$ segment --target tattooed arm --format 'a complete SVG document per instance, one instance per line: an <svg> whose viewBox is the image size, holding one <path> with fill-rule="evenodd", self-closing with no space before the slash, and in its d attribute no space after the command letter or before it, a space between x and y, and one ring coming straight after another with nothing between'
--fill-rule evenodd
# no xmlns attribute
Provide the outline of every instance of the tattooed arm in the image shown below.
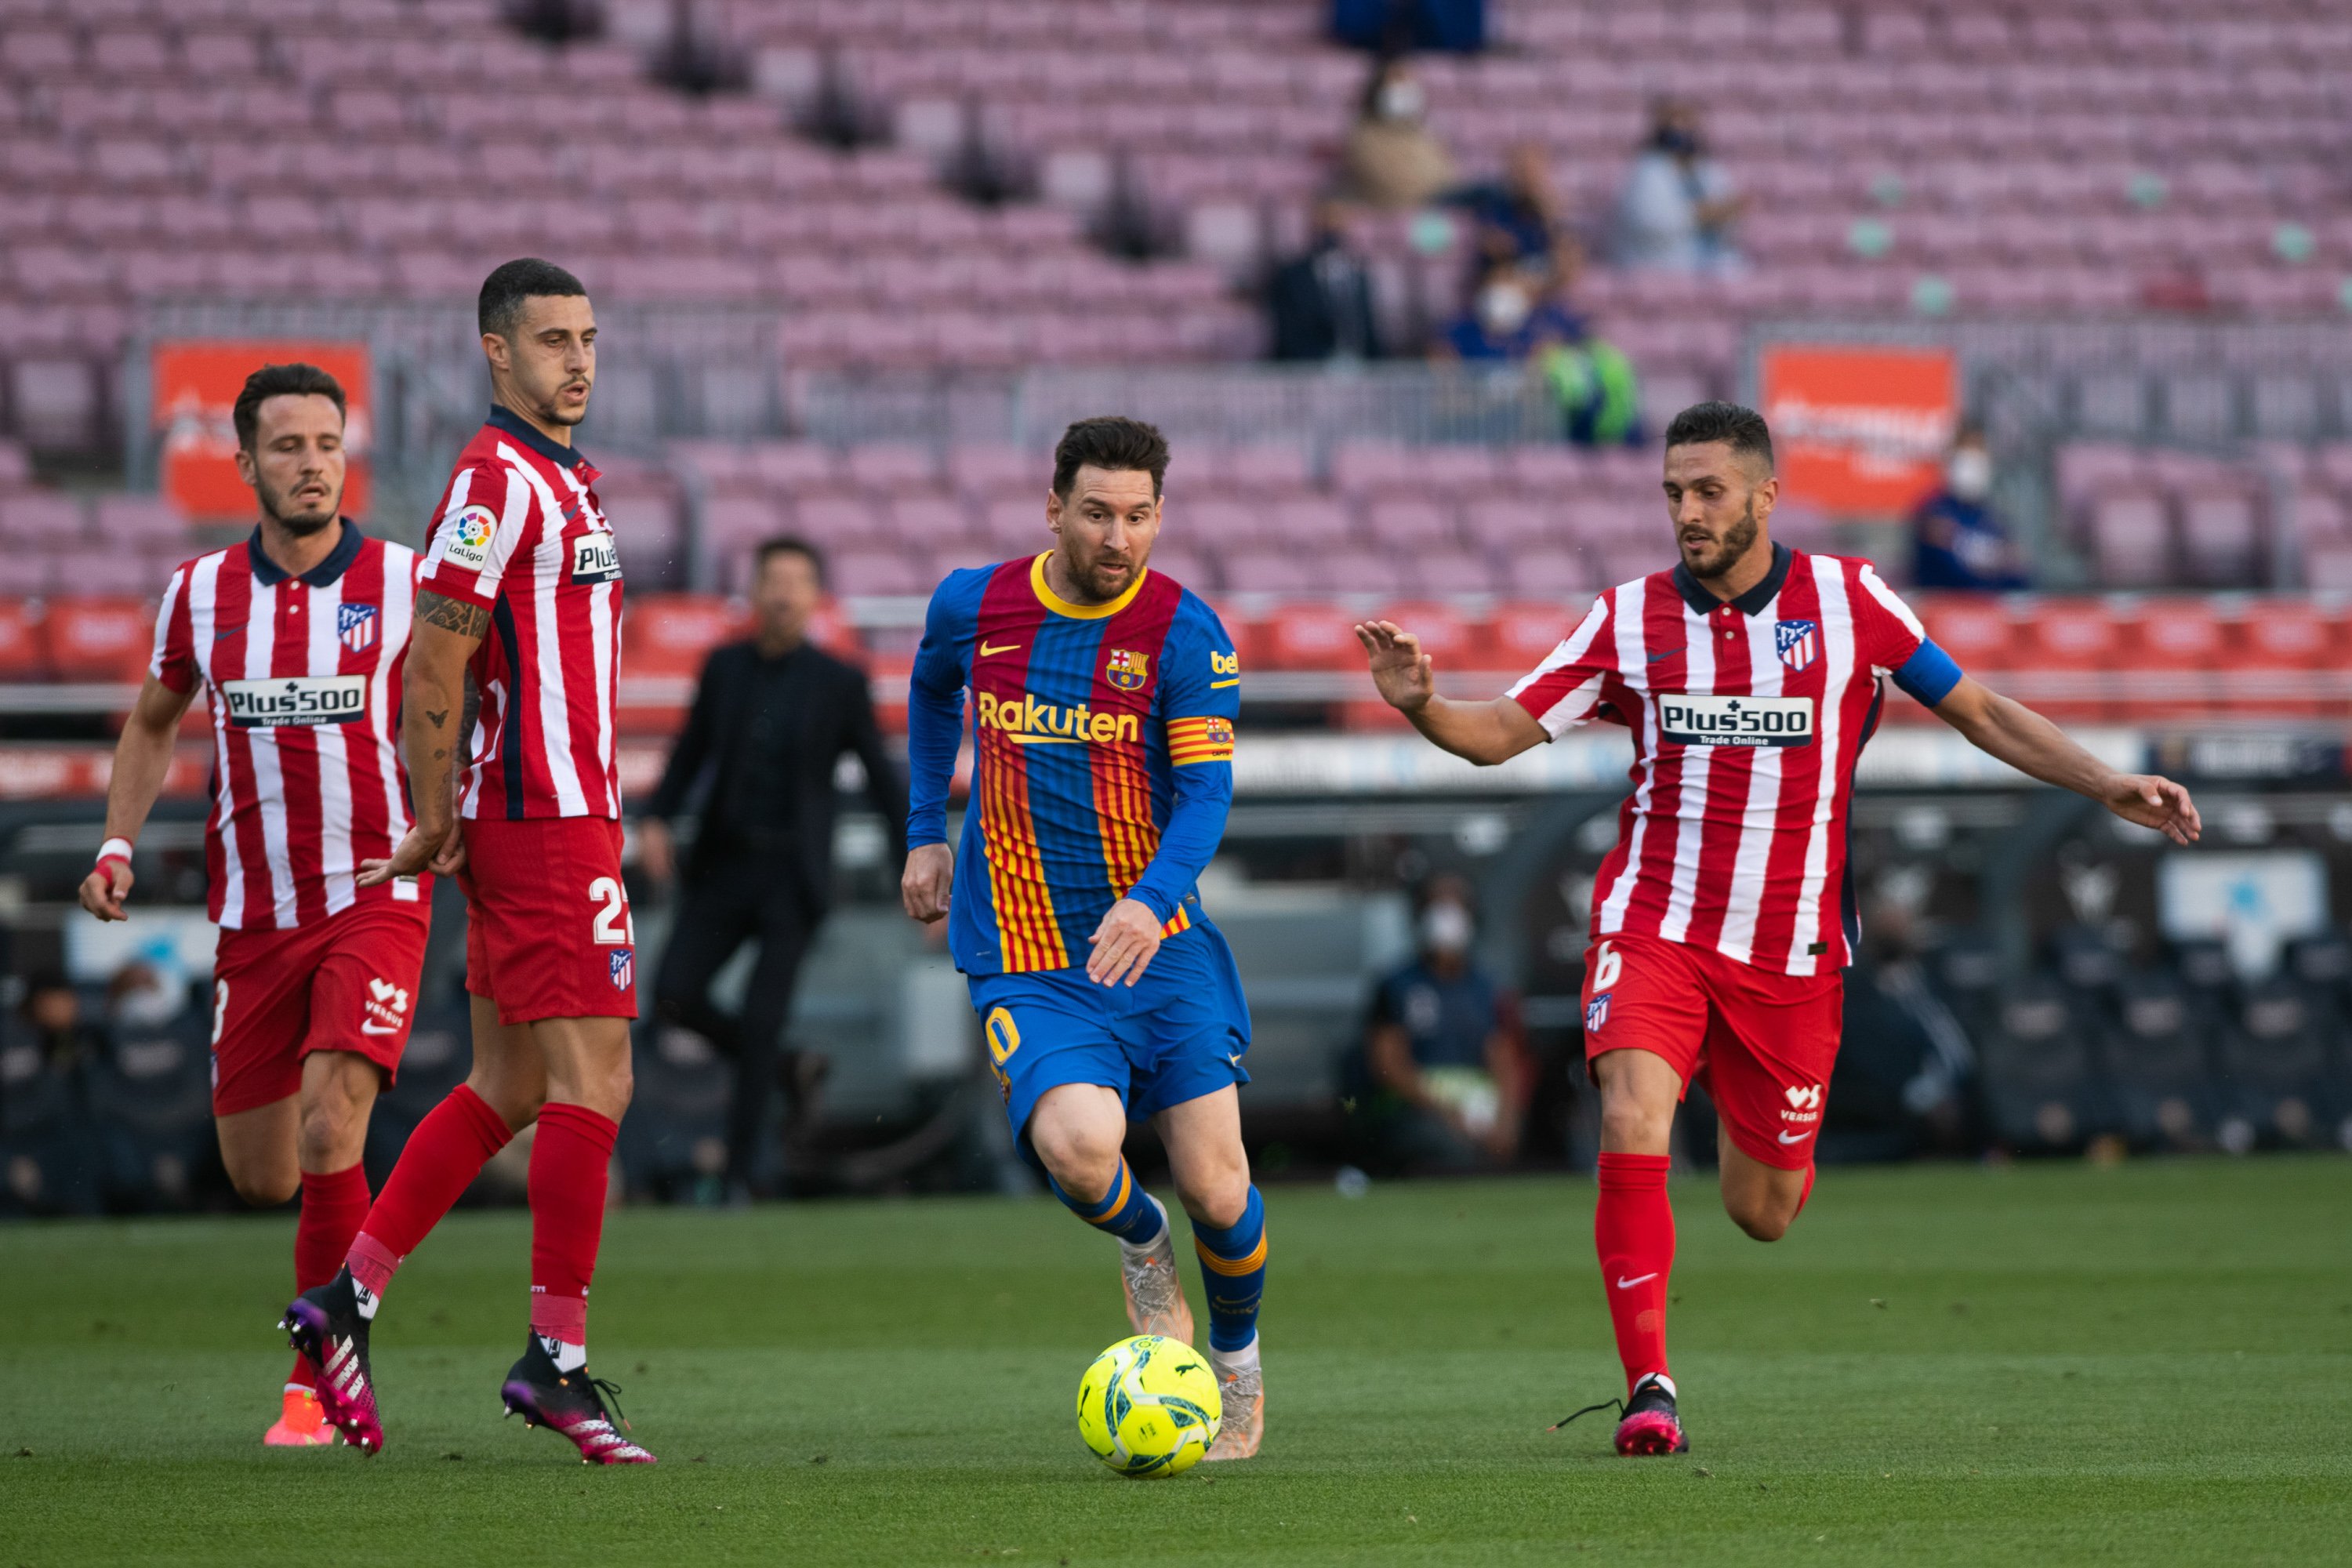
<svg viewBox="0 0 2352 1568"><path fill-rule="evenodd" d="M389 859L364 861L357 879L363 887L430 869L445 873L458 865L462 851L457 830L455 786L466 727L466 666L490 626L488 609L425 589L418 594L411 638L404 667L401 740L415 823Z"/></svg>

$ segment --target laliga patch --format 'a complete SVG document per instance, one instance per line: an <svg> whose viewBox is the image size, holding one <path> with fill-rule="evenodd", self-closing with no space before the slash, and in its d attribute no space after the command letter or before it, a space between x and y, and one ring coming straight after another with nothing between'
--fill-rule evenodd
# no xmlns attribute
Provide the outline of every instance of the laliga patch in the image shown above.
<svg viewBox="0 0 2352 1568"><path fill-rule="evenodd" d="M489 549L497 530L497 518L488 507L471 504L446 521L441 549L442 558L453 564L478 572L487 567L489 562Z"/></svg>
<svg viewBox="0 0 2352 1568"><path fill-rule="evenodd" d="M378 605L364 604L341 604L337 606L337 626L339 640L345 649L353 653L365 653L375 647L379 639L381 617Z"/></svg>
<svg viewBox="0 0 2352 1568"><path fill-rule="evenodd" d="M1114 649L1108 655L1105 669L1105 679L1116 689L1131 692L1141 689L1149 681L1149 658L1146 654L1125 649Z"/></svg>
<svg viewBox="0 0 2352 1568"><path fill-rule="evenodd" d="M614 990L626 992L634 985L634 949L625 947L614 951L608 954L610 978Z"/></svg>
<svg viewBox="0 0 2352 1568"><path fill-rule="evenodd" d="M1814 735L1814 703L1811 698L1660 694L1657 698L1661 738L1670 743L1711 746L1794 746L1811 744Z"/></svg>
<svg viewBox="0 0 2352 1568"><path fill-rule="evenodd" d="M1606 1022L1609 1015L1611 999L1613 993L1603 992L1588 1002L1585 1008L1585 1028L1588 1033L1599 1032Z"/></svg>
<svg viewBox="0 0 2352 1568"><path fill-rule="evenodd" d="M573 584L596 584L618 580L622 574L614 536L609 532L587 532L573 537L572 550L571 580Z"/></svg>

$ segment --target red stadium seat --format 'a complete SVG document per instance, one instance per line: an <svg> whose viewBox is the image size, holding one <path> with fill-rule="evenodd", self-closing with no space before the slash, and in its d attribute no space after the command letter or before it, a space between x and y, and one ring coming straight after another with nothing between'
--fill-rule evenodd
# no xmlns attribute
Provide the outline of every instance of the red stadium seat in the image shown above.
<svg viewBox="0 0 2352 1568"><path fill-rule="evenodd" d="M1485 626L1449 604L1433 601L1401 601L1384 605L1364 618L1387 620L1415 635L1443 679L1486 670L1492 660L1486 648ZM1375 696L1343 704L1342 723L1352 730L1398 728L1408 722L1393 709ZM1364 658L1359 647L1352 668L1361 670Z"/></svg>
<svg viewBox="0 0 2352 1568"><path fill-rule="evenodd" d="M893 732L904 732L908 723L908 697L914 656L911 651L876 653L866 661L872 695L879 725Z"/></svg>
<svg viewBox="0 0 2352 1568"><path fill-rule="evenodd" d="M2221 671L2233 659L2234 629L2210 597L2183 595L2152 598L2142 604L2137 619L2130 625L2119 672L2126 713L2135 718L2160 718L2168 713L2205 713L2212 711L2221 693Z"/></svg>
<svg viewBox="0 0 2352 1568"><path fill-rule="evenodd" d="M128 596L62 596L51 601L41 626L49 668L60 680L136 684L144 679L152 650L156 605L152 602Z"/></svg>
<svg viewBox="0 0 2352 1568"><path fill-rule="evenodd" d="M2039 600L2022 628L2021 672L2012 678L2012 694L2057 718L2112 719L2122 711L2112 697L2118 684L2112 677L2122 669L2127 654L2126 631L2106 600L2053 597Z"/></svg>
<svg viewBox="0 0 2352 1568"><path fill-rule="evenodd" d="M2016 623L2001 599L1980 594L1942 594L1915 597L1912 602L1929 637L1967 672L2002 671L2019 668L2021 640Z"/></svg>
<svg viewBox="0 0 2352 1568"><path fill-rule="evenodd" d="M1351 628L1361 617L1328 603L1292 602L1279 605L1261 620L1257 651L1262 667L1286 670L1351 670L1362 668L1363 654Z"/></svg>
<svg viewBox="0 0 2352 1568"><path fill-rule="evenodd" d="M38 679L46 674L39 614L32 605L22 600L0 600L0 680L17 681Z"/></svg>
<svg viewBox="0 0 2352 1568"><path fill-rule="evenodd" d="M1515 677L1535 668L1563 640L1574 631L1591 606L1588 603L1556 604L1535 602L1515 602L1498 605L1488 625L1486 642L1496 668Z"/></svg>
<svg viewBox="0 0 2352 1568"><path fill-rule="evenodd" d="M2328 696L2324 683L2352 667L2352 629L2341 615L2310 597L2283 596L2247 603L2238 633L2235 666L2226 679L2232 711L2297 715L2342 714L2347 704L2343 696Z"/></svg>

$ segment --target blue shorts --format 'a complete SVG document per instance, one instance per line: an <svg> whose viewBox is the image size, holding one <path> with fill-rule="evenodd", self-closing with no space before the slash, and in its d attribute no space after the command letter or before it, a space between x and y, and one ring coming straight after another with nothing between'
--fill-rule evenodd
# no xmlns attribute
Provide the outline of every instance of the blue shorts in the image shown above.
<svg viewBox="0 0 2352 1568"><path fill-rule="evenodd" d="M1119 1094L1130 1118L1142 1120L1171 1106L1249 1080L1240 1062L1250 1044L1250 1020L1231 951L1216 927L1203 921L1163 942L1138 984L1105 986L1087 978L1083 967L967 977L1015 1138L1022 1138L1038 1099L1049 1089L1073 1083L1105 1085Z"/></svg>

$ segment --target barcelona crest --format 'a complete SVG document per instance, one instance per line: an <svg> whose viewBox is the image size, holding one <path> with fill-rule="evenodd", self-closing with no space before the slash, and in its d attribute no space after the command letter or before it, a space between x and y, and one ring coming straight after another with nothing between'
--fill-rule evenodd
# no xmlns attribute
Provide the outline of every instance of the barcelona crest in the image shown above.
<svg viewBox="0 0 2352 1568"><path fill-rule="evenodd" d="M1790 672L1802 672L1813 663L1818 655L1820 639L1817 623L1810 618L1777 621L1775 627L1776 645L1780 660Z"/></svg>
<svg viewBox="0 0 2352 1568"><path fill-rule="evenodd" d="M1126 649L1115 649L1108 654L1105 672L1106 680L1116 689L1131 692L1140 689L1149 682L1148 655Z"/></svg>

